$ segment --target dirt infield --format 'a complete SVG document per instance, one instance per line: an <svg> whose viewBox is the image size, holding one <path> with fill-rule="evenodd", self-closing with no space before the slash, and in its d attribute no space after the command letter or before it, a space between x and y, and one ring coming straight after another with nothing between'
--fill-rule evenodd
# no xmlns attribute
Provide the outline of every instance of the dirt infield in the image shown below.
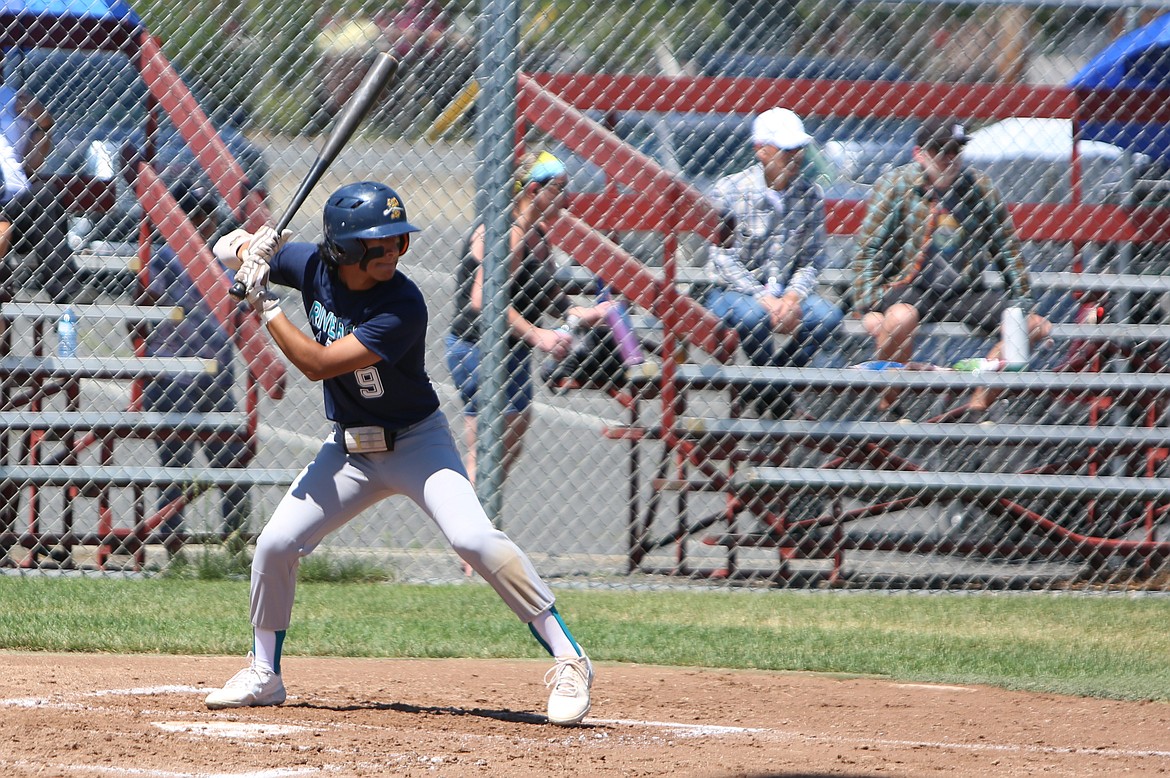
<svg viewBox="0 0 1170 778"><path fill-rule="evenodd" d="M281 776L652 776L1121 775L1152 775L1170 772L1170 706L1159 703L1127 703L1008 692L988 688L902 684L866 678L599 664L592 712L580 728L548 726L543 717L545 663L532 661L287 659L284 669L290 697L283 707L210 713L200 698L241 666L234 658L0 653L0 773L6 776L212 776L223 778L277 778Z"/></svg>

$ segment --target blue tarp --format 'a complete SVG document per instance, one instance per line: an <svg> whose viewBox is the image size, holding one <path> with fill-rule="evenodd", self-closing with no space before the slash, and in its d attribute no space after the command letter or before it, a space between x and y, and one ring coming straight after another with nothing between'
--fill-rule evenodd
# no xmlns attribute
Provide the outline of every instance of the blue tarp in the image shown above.
<svg viewBox="0 0 1170 778"><path fill-rule="evenodd" d="M4 0L0 14L16 16L26 14L35 16L70 17L122 23L136 27L141 25L141 20L129 5L119 0Z"/></svg>
<svg viewBox="0 0 1170 778"><path fill-rule="evenodd" d="M1170 13L1156 19L1152 22L1125 35L1100 52L1073 77L1070 86L1077 88L1100 89L1170 89Z"/></svg>
<svg viewBox="0 0 1170 778"><path fill-rule="evenodd" d="M1170 13L1121 37L1092 58L1071 80L1069 86L1081 90L1170 90ZM1166 159L1170 157L1170 125L1121 121L1093 121L1082 126L1082 137L1114 144L1132 151Z"/></svg>

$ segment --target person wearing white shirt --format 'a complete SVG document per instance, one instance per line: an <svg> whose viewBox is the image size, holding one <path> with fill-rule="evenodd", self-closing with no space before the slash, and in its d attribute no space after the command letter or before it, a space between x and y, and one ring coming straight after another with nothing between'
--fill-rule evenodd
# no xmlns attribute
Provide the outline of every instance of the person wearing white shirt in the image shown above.
<svg viewBox="0 0 1170 778"><path fill-rule="evenodd" d="M744 354L753 366L805 367L839 327L844 315L840 308L817 294L818 275L827 263L824 199L819 187L801 172L805 146L812 141L798 115L785 108L773 108L754 118L751 130L756 165L717 180L710 197L723 219L723 240L709 247L707 269L712 284L703 299L704 306L738 332ZM760 415L783 419L791 413L792 391L772 386L755 397L747 396ZM774 333L788 338L782 347L773 344Z"/></svg>
<svg viewBox="0 0 1170 778"><path fill-rule="evenodd" d="M36 98L0 84L0 169L4 182L3 192L0 196L0 257L6 259L0 271L0 302L10 300L15 288L27 285L42 287L54 303L73 302L80 289L80 279L67 241L68 223L61 192L48 177L44 177L42 168L51 148L52 117ZM32 269L12 277L10 253L31 257L25 264Z"/></svg>

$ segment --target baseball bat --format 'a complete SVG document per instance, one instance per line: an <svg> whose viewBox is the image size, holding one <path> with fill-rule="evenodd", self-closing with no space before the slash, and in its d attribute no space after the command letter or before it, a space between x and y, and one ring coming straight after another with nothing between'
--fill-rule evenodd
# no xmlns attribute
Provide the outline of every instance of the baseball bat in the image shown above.
<svg viewBox="0 0 1170 778"><path fill-rule="evenodd" d="M281 234L340 151L348 142L359 124L369 111L398 68L398 61L388 53L380 51L357 89L338 115L330 132L312 165L279 220L275 228L277 235ZM243 283L236 281L229 290L230 294L237 299L243 299L247 294Z"/></svg>

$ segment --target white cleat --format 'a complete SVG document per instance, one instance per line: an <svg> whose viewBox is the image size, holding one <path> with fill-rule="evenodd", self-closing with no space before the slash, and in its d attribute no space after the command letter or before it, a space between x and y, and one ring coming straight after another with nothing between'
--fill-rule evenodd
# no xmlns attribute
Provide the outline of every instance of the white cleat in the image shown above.
<svg viewBox="0 0 1170 778"><path fill-rule="evenodd" d="M211 692L205 699L206 706L210 709L281 705L286 699L286 693L281 676L256 664L253 655L248 653L249 666L235 674L221 689Z"/></svg>
<svg viewBox="0 0 1170 778"><path fill-rule="evenodd" d="M551 724L566 726L579 724L590 710L591 704L590 690L594 679L594 672L588 656L558 658L555 665L546 673L545 684L552 688L548 703L548 719Z"/></svg>

